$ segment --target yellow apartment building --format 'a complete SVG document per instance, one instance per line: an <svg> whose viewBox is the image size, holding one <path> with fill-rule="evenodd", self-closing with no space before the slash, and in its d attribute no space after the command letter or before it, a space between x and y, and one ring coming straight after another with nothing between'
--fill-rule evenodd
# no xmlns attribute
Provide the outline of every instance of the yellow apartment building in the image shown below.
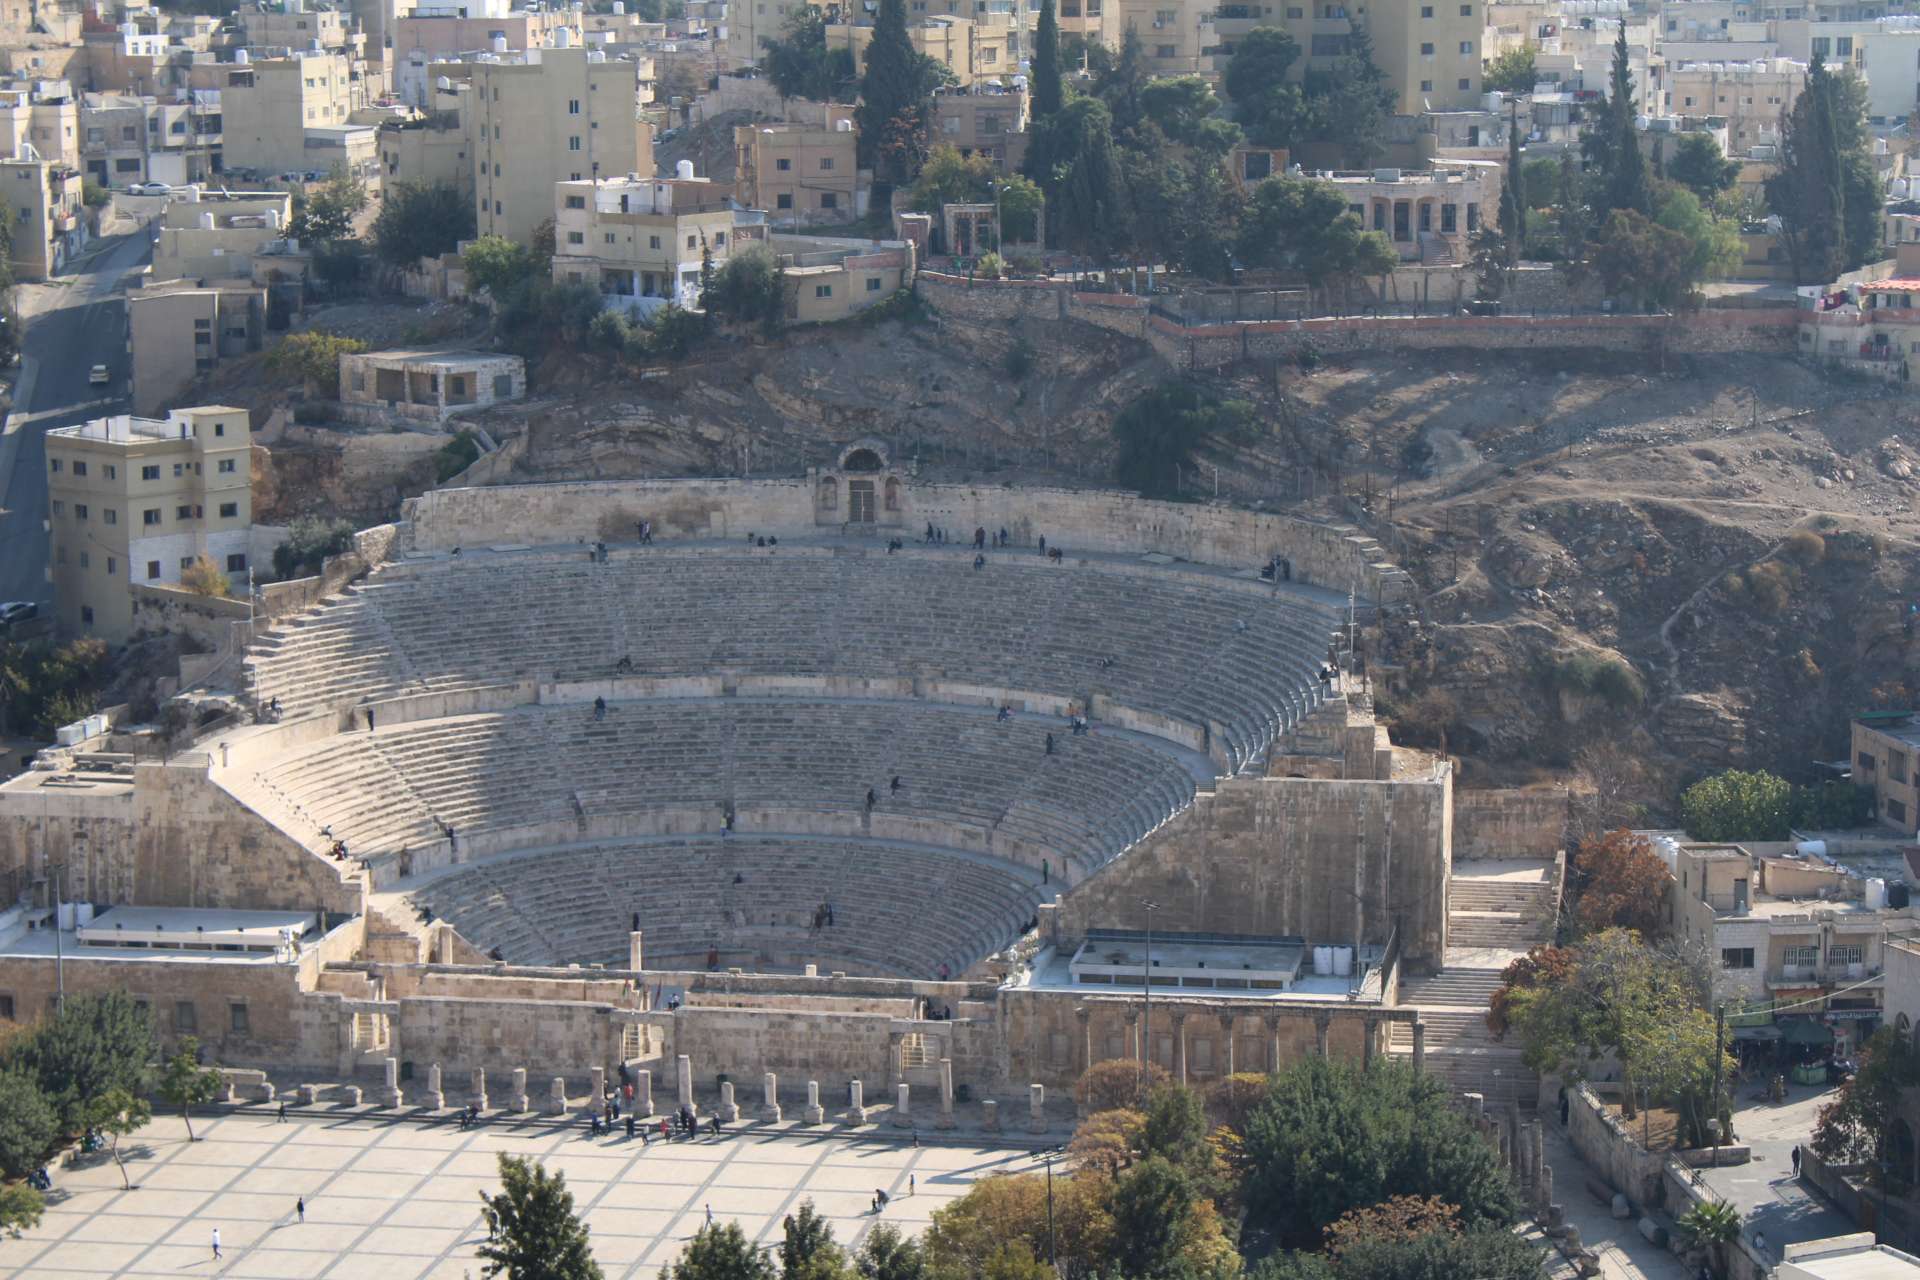
<svg viewBox="0 0 1920 1280"><path fill-rule="evenodd" d="M746 207L765 210L774 226L853 221L863 214L857 162L857 139L850 107L828 106L826 128L783 123L735 127L735 197Z"/></svg>
<svg viewBox="0 0 1920 1280"><path fill-rule="evenodd" d="M609 306L643 314L670 300L686 308L697 306L703 252L710 251L716 265L723 264L735 246L735 217L730 188L699 179L619 178L556 184L554 281L591 283L605 295Z"/></svg>

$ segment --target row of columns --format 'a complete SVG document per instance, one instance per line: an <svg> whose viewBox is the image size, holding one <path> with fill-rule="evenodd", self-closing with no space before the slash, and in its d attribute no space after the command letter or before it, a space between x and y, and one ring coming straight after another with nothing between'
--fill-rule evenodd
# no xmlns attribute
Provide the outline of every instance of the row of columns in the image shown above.
<svg viewBox="0 0 1920 1280"><path fill-rule="evenodd" d="M1236 1028L1243 1017L1260 1016L1268 1036L1267 1060L1262 1069L1270 1073L1282 1068L1280 1030L1285 1017L1268 1013L1253 1015L1236 1012L1200 1012L1175 1006L1165 1013L1173 1030L1173 1078L1183 1086L1188 1080L1188 1064L1186 1022L1193 1017L1211 1017L1219 1021L1225 1045L1223 1076L1235 1074ZM1082 1006L1075 1010L1081 1036L1079 1071L1084 1072L1095 1063L1092 1023L1093 1008ZM1137 1060L1152 1060L1151 1046L1143 1043L1143 1007L1130 1007L1124 1012L1133 1051L1128 1056ZM1385 1018L1363 1014L1362 1060L1370 1063L1376 1051L1376 1042ZM1417 1019L1412 1024L1412 1062L1416 1071L1424 1071L1426 1023ZM1328 1057L1332 1014L1322 1014L1315 1018L1315 1052L1322 1058Z"/></svg>

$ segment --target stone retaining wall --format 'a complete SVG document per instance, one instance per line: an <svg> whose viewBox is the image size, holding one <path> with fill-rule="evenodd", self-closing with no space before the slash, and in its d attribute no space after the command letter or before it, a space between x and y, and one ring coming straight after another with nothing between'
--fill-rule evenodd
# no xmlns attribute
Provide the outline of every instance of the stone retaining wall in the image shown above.
<svg viewBox="0 0 1920 1280"><path fill-rule="evenodd" d="M1454 861L1511 858L1552 858L1564 845L1571 793L1562 787L1546 790L1458 790L1454 792L1453 853Z"/></svg>

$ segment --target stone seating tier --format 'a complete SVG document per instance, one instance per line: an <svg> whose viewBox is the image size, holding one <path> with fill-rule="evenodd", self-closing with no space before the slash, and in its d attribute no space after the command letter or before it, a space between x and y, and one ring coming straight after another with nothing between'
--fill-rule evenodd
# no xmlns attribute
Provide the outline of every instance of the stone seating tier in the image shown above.
<svg viewBox="0 0 1920 1280"><path fill-rule="evenodd" d="M608 678L624 656L637 677L764 675L933 678L1071 697L1103 693L1122 705L1223 729L1230 767L1237 768L1320 700L1317 671L1336 621L1329 610L1296 594L1199 572L1104 559L1053 565L1031 556L996 556L985 572L972 570L970 553L830 554L816 548L724 552L663 549L616 553L607 564L544 553L388 565L348 592L264 638L248 655L253 691L262 702L278 695L289 714L408 693L449 692L515 682Z"/></svg>
<svg viewBox="0 0 1920 1280"><path fill-rule="evenodd" d="M451 823L469 842L488 833L547 832L548 845L586 837L589 822L656 821L664 811L686 811L691 828L715 831L729 805L747 829L877 835L1005 853L1036 868L1044 857L1063 881L1098 867L1192 801L1196 784L1187 766L1146 739L1100 730L1076 738L1058 724L1020 717L1001 723L988 709L906 701L727 699L611 703L603 720L586 704L541 705L336 735L277 758L237 790L300 838L328 825L357 857L376 862L441 840L441 823ZM864 805L870 787L878 800L870 820ZM1048 731L1055 737L1055 754L1044 751Z"/></svg>
<svg viewBox="0 0 1920 1280"><path fill-rule="evenodd" d="M407 895L484 950L497 947L508 963L538 965L597 964L624 969L633 914L638 912L649 969L704 968L711 947L725 964L770 970L819 964L820 971L934 977L944 962L954 974L1017 937L1041 899L1036 875L990 858L875 842L815 841L733 836L651 841L524 854L456 867ZM816 910L830 903L834 925L815 928Z"/></svg>

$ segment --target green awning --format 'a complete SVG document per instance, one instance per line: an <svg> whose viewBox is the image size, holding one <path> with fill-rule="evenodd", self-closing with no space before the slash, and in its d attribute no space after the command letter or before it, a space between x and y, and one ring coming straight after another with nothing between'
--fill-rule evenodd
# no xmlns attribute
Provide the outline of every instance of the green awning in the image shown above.
<svg viewBox="0 0 1920 1280"><path fill-rule="evenodd" d="M1795 1046L1831 1046L1834 1042L1834 1033L1826 1025L1812 1018L1801 1017L1779 1020L1777 1024L1785 1043Z"/></svg>

